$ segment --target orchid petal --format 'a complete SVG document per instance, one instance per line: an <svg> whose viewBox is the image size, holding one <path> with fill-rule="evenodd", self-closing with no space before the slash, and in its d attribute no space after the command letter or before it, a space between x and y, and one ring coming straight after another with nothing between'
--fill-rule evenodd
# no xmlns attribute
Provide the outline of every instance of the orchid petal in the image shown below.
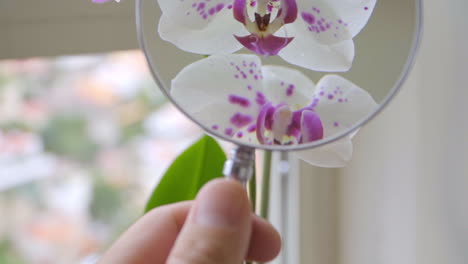
<svg viewBox="0 0 468 264"><path fill-rule="evenodd" d="M296 30L295 28L290 28L287 32L289 36L295 36L295 39L277 54L286 61L290 63L310 70L328 72L341 72L348 71L351 67L354 57L355 52L354 48L354 44L352 40L346 40L335 44L329 45L321 44L317 42L312 38L308 37L301 32Z"/></svg>
<svg viewBox="0 0 468 264"><path fill-rule="evenodd" d="M232 0L212 0L208 1L204 0L200 1L192 0L160 0L158 1L162 11L162 16L159 25L159 33L161 38L172 43L184 51L201 54L211 54L232 53L243 47L234 37L234 34L239 35L246 35L248 32L243 25L233 19L232 4Z"/></svg>
<svg viewBox="0 0 468 264"><path fill-rule="evenodd" d="M273 104L287 104L294 110L298 110L305 106L309 105L315 89L315 84L301 72L290 68L278 66L262 66L264 94Z"/></svg>
<svg viewBox="0 0 468 264"><path fill-rule="evenodd" d="M182 107L196 111L200 108L204 107L208 103L217 103L219 102L228 103L230 96L239 97L238 99L231 97L234 105L242 106L241 97L252 100L244 104L258 108L256 101L257 92L261 92L262 88L261 78L261 62L260 58L254 55L214 55L209 57L195 62L182 69L172 82L171 94Z"/></svg>
<svg viewBox="0 0 468 264"><path fill-rule="evenodd" d="M313 38L319 43L324 44L334 44L345 40L349 40L356 36L359 32L366 24L375 6L376 0L316 0L312 1L308 0L298 0L297 3L299 7L300 13L296 22L287 28L294 27L298 32L302 32L305 36Z"/></svg>
<svg viewBox="0 0 468 264"><path fill-rule="evenodd" d="M197 120L215 130L218 130L230 136L234 136L237 132L250 130L251 126L255 125L260 107L265 103L262 98L261 67L261 61L257 56L251 55L214 55L196 62L187 66L176 76L172 82L171 94L178 104Z"/></svg>
<svg viewBox="0 0 468 264"><path fill-rule="evenodd" d="M360 88L342 77L335 75L327 75L320 80L315 91L316 105L314 109L321 119L324 126L325 138L342 132L348 129L367 116L377 108L377 104L368 92Z"/></svg>
<svg viewBox="0 0 468 264"><path fill-rule="evenodd" d="M290 63L312 70L330 72L341 72L349 70L352 64L354 57L354 45L352 38L357 35L366 24L376 4L376 0L359 0L355 1L345 0L319 0L315 1L303 0L296 0L300 11L296 22L284 26L284 30L278 32L283 37L294 37L294 41L283 49L279 54L283 59Z"/></svg>
<svg viewBox="0 0 468 264"><path fill-rule="evenodd" d="M351 37L355 37L367 23L374 10L377 0L316 0L312 1L308 0L296 0L300 11L308 11L314 15L316 19L316 22L321 21L325 26L330 23L330 27L333 31L337 30L337 26L339 31L345 29L349 32Z"/></svg>
<svg viewBox="0 0 468 264"><path fill-rule="evenodd" d="M312 149L294 152L297 157L315 166L321 167L332 168L337 168L346 166L347 162L351 161L353 150L352 142L349 137L346 137L330 144Z"/></svg>
<svg viewBox="0 0 468 264"><path fill-rule="evenodd" d="M330 10L329 8L323 8L319 9L315 7L316 3L315 1L303 1L307 4L302 3L301 6L300 13L296 22L290 25L286 26L286 31L294 30L299 34L294 36L300 37L300 41L313 41L320 44L329 45L338 43L342 41L352 39L351 33L345 25L339 23L341 20L336 17L334 10Z"/></svg>
<svg viewBox="0 0 468 264"><path fill-rule="evenodd" d="M250 128L256 127L256 117L244 109L240 109L224 103L220 103L218 104L209 104L195 112L191 112L191 116L193 116L197 122L207 125L209 129L233 138L237 138L245 141L251 138L255 138L255 135ZM216 108L216 112L212 110Z"/></svg>

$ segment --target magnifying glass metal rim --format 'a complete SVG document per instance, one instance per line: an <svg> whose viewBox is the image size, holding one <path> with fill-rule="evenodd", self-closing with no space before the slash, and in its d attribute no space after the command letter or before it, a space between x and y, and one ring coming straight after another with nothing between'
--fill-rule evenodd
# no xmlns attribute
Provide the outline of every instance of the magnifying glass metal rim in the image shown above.
<svg viewBox="0 0 468 264"><path fill-rule="evenodd" d="M218 133L214 133L205 125L199 122L188 113L173 99L168 90L165 89L158 72L155 71L154 63L149 54L147 47L148 47L144 34L143 15L142 17L143 0L136 0L136 19L137 35L138 41L143 52L154 80L164 94L176 107L180 111L187 117L205 130L205 132L218 138L246 147L257 149L275 151L297 151L310 149L322 146L338 140L351 134L367 123L383 110L396 95L407 79L415 62L418 51L421 43L423 28L423 5L422 0L415 0L415 22L413 38L409 55L398 80L389 93L380 104L377 109L361 120L354 125L348 130L333 136L325 138L321 140L308 143L288 146L282 145L265 145L242 142L222 134Z"/></svg>

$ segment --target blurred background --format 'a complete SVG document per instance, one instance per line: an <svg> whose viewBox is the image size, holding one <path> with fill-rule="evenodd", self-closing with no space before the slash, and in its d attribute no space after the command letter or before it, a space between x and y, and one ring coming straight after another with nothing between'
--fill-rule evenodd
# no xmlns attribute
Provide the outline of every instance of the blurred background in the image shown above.
<svg viewBox="0 0 468 264"><path fill-rule="evenodd" d="M0 61L0 264L38 263L91 263L94 254L102 250L138 217L142 214L145 202L153 188L172 159L200 135L201 131L170 105L158 91L148 72L142 54L137 51L102 54Z"/></svg>

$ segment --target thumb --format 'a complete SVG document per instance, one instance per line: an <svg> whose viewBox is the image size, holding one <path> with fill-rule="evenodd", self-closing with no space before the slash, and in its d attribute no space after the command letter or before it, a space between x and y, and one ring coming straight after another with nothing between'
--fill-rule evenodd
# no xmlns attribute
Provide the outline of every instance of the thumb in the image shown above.
<svg viewBox="0 0 468 264"><path fill-rule="evenodd" d="M250 205L244 188L237 182L230 180L216 180L207 184L198 195L181 232L167 260L167 264L240 264L244 259L248 250L251 233L251 218Z"/></svg>

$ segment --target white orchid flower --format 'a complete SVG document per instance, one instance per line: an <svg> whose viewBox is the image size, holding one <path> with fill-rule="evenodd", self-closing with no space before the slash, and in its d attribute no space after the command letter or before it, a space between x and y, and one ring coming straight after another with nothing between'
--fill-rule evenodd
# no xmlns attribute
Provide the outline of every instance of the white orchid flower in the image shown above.
<svg viewBox="0 0 468 264"><path fill-rule="evenodd" d="M347 71L351 66L354 56L354 44L353 39L367 23L377 0L158 0L162 13L159 26L159 33L161 38L172 43L184 51L206 55L236 52L244 47L259 55L266 56L278 55L288 62L311 70L331 72Z"/></svg>
<svg viewBox="0 0 468 264"><path fill-rule="evenodd" d="M342 77L335 75L326 75L316 85L298 70L277 66L263 66L259 57L255 55L232 54L230 55L214 55L186 66L172 81L171 94L179 105L198 121L225 135L245 142L272 145L282 145L301 144L311 142L335 135L347 129L376 109L377 104L367 92ZM351 158L352 152L351 135L334 143L321 147L296 153L303 159L315 165L325 167L341 167Z"/></svg>

